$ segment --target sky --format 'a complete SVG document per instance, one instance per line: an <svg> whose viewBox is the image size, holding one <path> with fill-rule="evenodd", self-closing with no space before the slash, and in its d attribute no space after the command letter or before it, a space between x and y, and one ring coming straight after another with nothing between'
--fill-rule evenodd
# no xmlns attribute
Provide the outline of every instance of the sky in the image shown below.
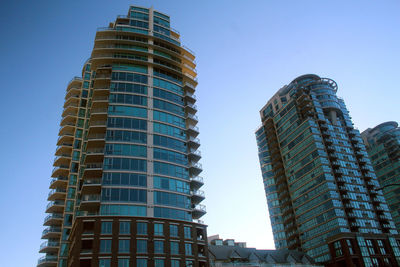
<svg viewBox="0 0 400 267"><path fill-rule="evenodd" d="M127 15L129 5L150 6L171 16L171 25L181 33L182 44L195 51L199 83L196 89L201 145L204 185L206 196L207 215L202 218L208 226L208 235L220 234L222 238L232 238L259 249L273 249L274 246L258 158L254 132L260 124L259 111L276 91L300 75L311 73L330 78L338 83L338 95L344 99L356 127L361 131L386 121L399 120L400 87L398 82L400 55L400 1L361 1L281 0L277 1L263 0L241 1L226 0L114 1L99 0L73 1L17 1L3 0L0 4L1 62L0 66L1 92L3 99L0 109L2 124L0 134L4 149L0 156L2 169L0 203L2 213L0 221L0 266L36 266L42 231L49 184L66 86L72 77L81 75L82 66L90 55L97 27L105 27L119 15Z"/></svg>

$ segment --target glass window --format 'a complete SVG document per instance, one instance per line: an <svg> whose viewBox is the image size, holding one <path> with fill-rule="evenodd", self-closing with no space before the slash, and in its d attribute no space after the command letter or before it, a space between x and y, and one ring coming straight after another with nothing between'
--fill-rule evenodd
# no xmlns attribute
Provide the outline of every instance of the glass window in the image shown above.
<svg viewBox="0 0 400 267"><path fill-rule="evenodd" d="M164 259L155 259L155 267L164 267Z"/></svg>
<svg viewBox="0 0 400 267"><path fill-rule="evenodd" d="M192 244L186 243L185 244L185 255L192 255Z"/></svg>
<svg viewBox="0 0 400 267"><path fill-rule="evenodd" d="M154 242L154 253L164 253L164 242L162 241L157 240L155 241Z"/></svg>
<svg viewBox="0 0 400 267"><path fill-rule="evenodd" d="M109 253L111 252L111 248L112 240L110 239L104 239L100 240L100 253Z"/></svg>
<svg viewBox="0 0 400 267"><path fill-rule="evenodd" d="M122 239L124 240L119 240L119 252L122 253L129 253L130 247L130 240L128 239Z"/></svg>
<svg viewBox="0 0 400 267"><path fill-rule="evenodd" d="M111 259L99 259L99 267L110 267L111 265Z"/></svg>
<svg viewBox="0 0 400 267"><path fill-rule="evenodd" d="M137 225L137 234L143 235L147 235L147 223L143 222L138 222Z"/></svg>
<svg viewBox="0 0 400 267"><path fill-rule="evenodd" d="M185 225L184 230L184 237L187 239L191 239L191 227L186 227Z"/></svg>
<svg viewBox="0 0 400 267"><path fill-rule="evenodd" d="M186 260L186 265L184 266L189 267L193 267L194 266L193 261L189 260Z"/></svg>
<svg viewBox="0 0 400 267"><path fill-rule="evenodd" d="M173 237L178 237L178 225L170 225L170 236Z"/></svg>
<svg viewBox="0 0 400 267"><path fill-rule="evenodd" d="M154 226L154 235L161 236L163 235L163 224L157 223L155 223Z"/></svg>
<svg viewBox="0 0 400 267"><path fill-rule="evenodd" d="M125 259L127 258L123 259L118 259L118 267L129 267L129 259Z"/></svg>
<svg viewBox="0 0 400 267"><path fill-rule="evenodd" d="M171 267L180 267L180 263L179 260L171 260Z"/></svg>
<svg viewBox="0 0 400 267"><path fill-rule="evenodd" d="M147 241L145 240L137 240L137 253L147 253Z"/></svg>
<svg viewBox="0 0 400 267"><path fill-rule="evenodd" d="M171 254L178 255L179 253L179 243L177 242L170 242L170 246Z"/></svg>
<svg viewBox="0 0 400 267"><path fill-rule="evenodd" d="M147 267L147 259L137 259L136 262L137 267Z"/></svg>
<svg viewBox="0 0 400 267"><path fill-rule="evenodd" d="M119 229L120 234L130 234L130 222L120 222Z"/></svg>

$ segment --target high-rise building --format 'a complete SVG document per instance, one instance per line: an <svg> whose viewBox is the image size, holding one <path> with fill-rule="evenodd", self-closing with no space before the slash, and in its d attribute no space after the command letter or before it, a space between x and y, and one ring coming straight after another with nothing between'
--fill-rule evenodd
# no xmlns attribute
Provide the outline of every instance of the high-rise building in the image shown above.
<svg viewBox="0 0 400 267"><path fill-rule="evenodd" d="M400 212L399 214L400 206L400 129L397 123L393 121L383 123L371 129L370 128L361 133L361 135L366 145L367 151L383 191L383 194L386 200L392 215L394 221L398 230L400 230Z"/></svg>
<svg viewBox="0 0 400 267"><path fill-rule="evenodd" d="M67 87L55 157L47 209L42 238L46 240L40 247L40 252L46 254L38 261L38 266L208 266L208 258L206 226L199 220L205 213L205 207L199 203L204 199L204 193L200 190L204 181L199 175L201 171L197 121L195 89L197 84L194 53L181 44L179 32L170 27L170 17L153 9L131 6L127 16L120 16L107 27L97 29L92 55L83 66L82 77L72 78Z"/></svg>
<svg viewBox="0 0 400 267"><path fill-rule="evenodd" d="M256 132L259 156L276 249L288 248L305 252L317 261L331 266L398 266L400 260L399 237L380 187L359 132L353 125L343 99L337 97L337 84L332 80L313 75L305 75L297 78L277 92L260 111L262 125Z"/></svg>

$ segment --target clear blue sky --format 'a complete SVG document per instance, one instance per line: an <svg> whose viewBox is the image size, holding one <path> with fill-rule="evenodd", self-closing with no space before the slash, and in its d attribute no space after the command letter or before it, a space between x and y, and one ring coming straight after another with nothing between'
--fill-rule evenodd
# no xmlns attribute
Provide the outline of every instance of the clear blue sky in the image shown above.
<svg viewBox="0 0 400 267"><path fill-rule="evenodd" d="M197 91L202 160L208 214L204 218L209 235L220 233L223 238L234 238L256 248L274 248L258 159L254 131L260 125L259 110L278 89L300 75L310 73L334 79L339 85L338 95L344 98L356 127L362 130L388 120L399 120L400 87L398 82L400 58L400 1L357 1L286 0L272 1L263 0L245 1L222 0L121 1L92 0L82 1L11 1L3 0L0 5L1 57L0 71L2 99L1 112L3 121L0 134L4 149L0 156L3 170L1 177L2 182L0 232L0 266L35 266L37 261L49 183L66 85L73 76L80 75L83 63L90 55L97 26L106 26L120 14L127 14L128 7L132 4L155 8L171 16L172 26L180 31L184 44L196 52L199 77Z"/></svg>

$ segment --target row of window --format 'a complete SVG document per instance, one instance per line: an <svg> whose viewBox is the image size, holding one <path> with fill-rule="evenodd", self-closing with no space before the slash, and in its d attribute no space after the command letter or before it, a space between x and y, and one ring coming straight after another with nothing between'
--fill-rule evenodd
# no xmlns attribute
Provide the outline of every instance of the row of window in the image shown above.
<svg viewBox="0 0 400 267"><path fill-rule="evenodd" d="M127 258L119 258L118 261L118 267L129 267L129 259ZM136 260L136 267L147 267L148 265L148 260L139 258L137 259ZM111 265L111 259L99 259L99 267L110 267ZM154 266L157 267L162 267L166 266L166 263L164 259L156 259L158 258L154 259ZM172 259L170 262L170 266L173 267L180 267L180 260L176 259ZM194 266L194 262L190 260L186 260L185 265L186 266Z"/></svg>

